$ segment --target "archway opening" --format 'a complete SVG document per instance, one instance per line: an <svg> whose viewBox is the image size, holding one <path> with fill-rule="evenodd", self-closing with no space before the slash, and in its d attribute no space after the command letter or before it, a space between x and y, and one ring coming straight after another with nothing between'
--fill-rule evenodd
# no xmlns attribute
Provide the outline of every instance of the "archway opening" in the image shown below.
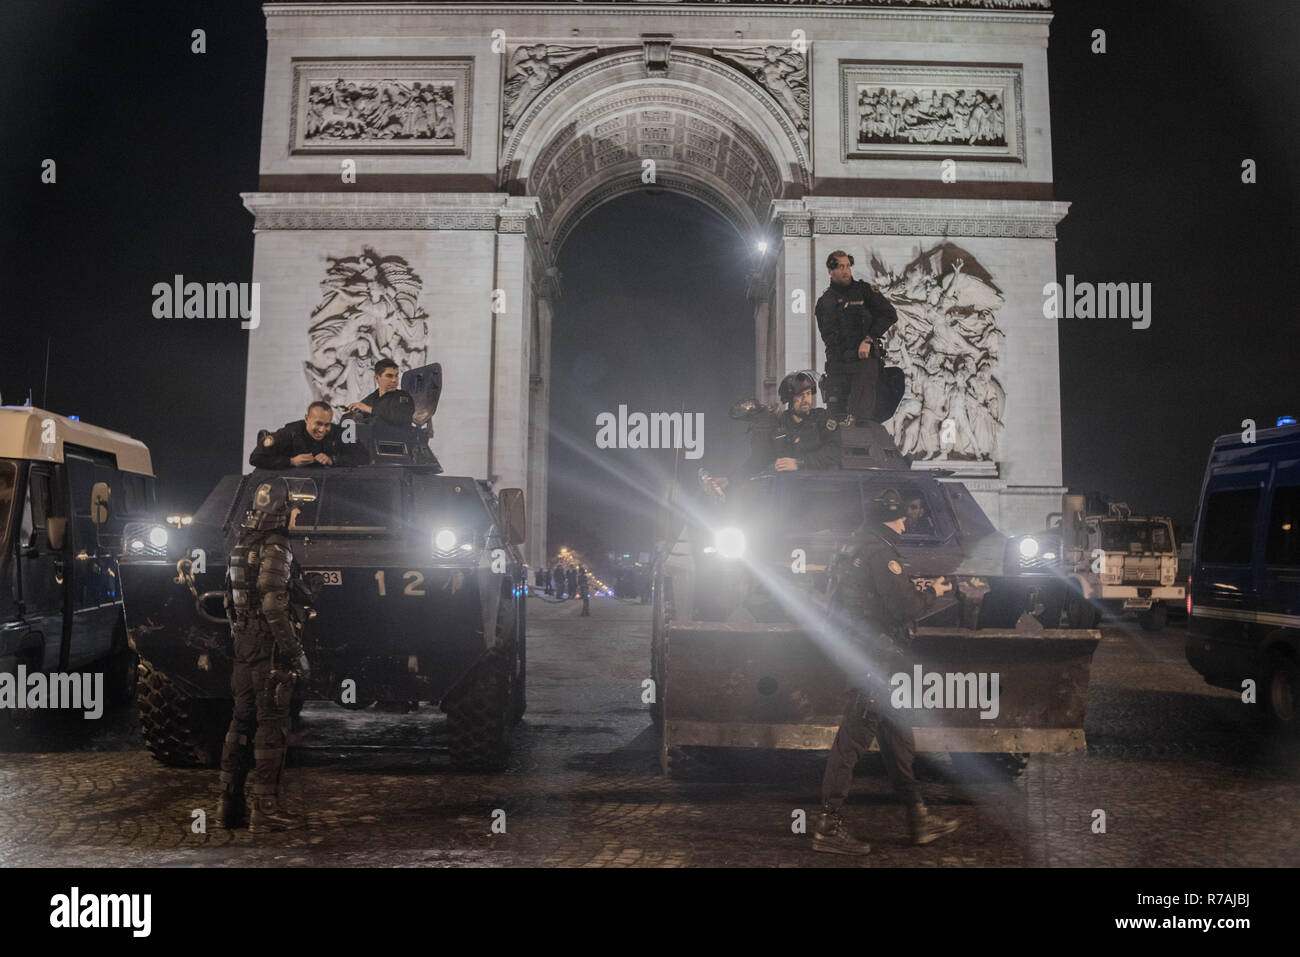
<svg viewBox="0 0 1300 957"><path fill-rule="evenodd" d="M748 449L745 425L728 419L727 410L737 398L753 395L755 376L754 307L745 294L754 263L753 241L703 203L671 192L642 190L620 196L592 210L568 236L557 258L564 289L552 326L548 542L551 562L564 547L607 569L625 560L633 563L654 547L657 497L673 477L689 479L701 468L718 475L737 471ZM636 436L637 414L646 416L651 428Z"/></svg>

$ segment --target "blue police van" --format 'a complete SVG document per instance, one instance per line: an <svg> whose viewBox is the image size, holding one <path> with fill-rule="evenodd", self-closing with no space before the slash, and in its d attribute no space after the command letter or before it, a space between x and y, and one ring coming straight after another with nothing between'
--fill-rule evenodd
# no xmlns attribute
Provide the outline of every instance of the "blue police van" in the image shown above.
<svg viewBox="0 0 1300 957"><path fill-rule="evenodd" d="M1300 425L1287 416L1276 427L1249 434L1234 433L1215 439L1205 472L1198 509L1191 572L1186 595L1188 622L1185 657L1211 685L1241 691L1246 680L1254 680L1258 701L1270 723L1296 734L1300 719L1296 706L1300 703Z"/></svg>

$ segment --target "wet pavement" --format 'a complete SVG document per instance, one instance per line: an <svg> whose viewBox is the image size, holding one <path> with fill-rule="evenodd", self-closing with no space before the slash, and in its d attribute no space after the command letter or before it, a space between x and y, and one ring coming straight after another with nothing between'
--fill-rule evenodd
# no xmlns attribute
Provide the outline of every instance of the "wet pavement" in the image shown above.
<svg viewBox="0 0 1300 957"><path fill-rule="evenodd" d="M579 618L580 602L529 602L528 712L517 731L509 770L494 775L450 769L441 714L427 705L407 715L347 711L327 703L311 703L285 778L289 800L308 817L306 830L259 836L215 827L217 771L166 768L145 752L131 711L110 712L97 722L49 714L0 743L0 865L591 866L1267 866L1300 864L1300 745L1270 737L1238 695L1210 688L1184 661L1182 627L1148 635L1132 620L1106 621L1093 668L1087 724L1088 752L1035 758L1015 781L959 782L941 757L920 768L927 802L962 823L958 832L924 848L906 844L903 817L874 754L861 765L845 815L875 850L862 860L811 853L808 835L791 832L795 811L815 813L824 752L726 753L704 764L689 780L668 780L659 772L658 739L640 695L648 671L649 609L630 601L592 600L592 618ZM198 809L208 814L206 833L194 830Z"/></svg>

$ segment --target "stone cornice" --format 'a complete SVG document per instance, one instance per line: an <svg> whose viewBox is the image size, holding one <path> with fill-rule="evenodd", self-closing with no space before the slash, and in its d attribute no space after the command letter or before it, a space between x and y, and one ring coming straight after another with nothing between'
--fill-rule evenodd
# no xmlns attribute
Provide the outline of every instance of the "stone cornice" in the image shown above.
<svg viewBox="0 0 1300 957"><path fill-rule="evenodd" d="M502 221L522 223L537 210L521 206L518 199L502 193L426 194L398 193L241 193L244 205L255 216L254 230L401 229L498 230Z"/></svg>
<svg viewBox="0 0 1300 957"><path fill-rule="evenodd" d="M895 235L1027 238L1056 240L1056 225L1067 215L1070 203L1052 201L951 199L865 198L818 198L801 201L811 218L813 235ZM770 216L788 221L793 210L777 208L775 203Z"/></svg>
<svg viewBox="0 0 1300 957"><path fill-rule="evenodd" d="M1053 15L1049 6L1028 0L1021 5L1020 0L983 0L995 6L937 3L918 5L860 0L850 3L802 3L781 1L750 3L713 2L709 3L645 2L584 3L571 2L535 3L450 2L401 4L365 3L270 3L262 5L265 17L354 16L369 18L381 16L448 16L487 15L498 17L562 14L566 17L613 15L642 19L650 17L693 17L734 19L738 16L761 14L766 17L907 20L975 21L980 23L1049 24Z"/></svg>

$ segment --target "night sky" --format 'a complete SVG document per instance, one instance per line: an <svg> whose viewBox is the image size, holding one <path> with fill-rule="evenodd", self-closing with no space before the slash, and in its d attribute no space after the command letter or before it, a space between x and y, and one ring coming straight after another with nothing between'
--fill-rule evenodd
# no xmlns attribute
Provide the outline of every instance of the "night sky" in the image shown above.
<svg viewBox="0 0 1300 957"><path fill-rule="evenodd" d="M1266 426L1281 412L1296 412L1296 196L1300 178L1300 5L1291 0L1241 2L1057 2L1049 52L1056 198L1074 204L1059 230L1058 273L1081 281L1153 283L1152 328L1138 332L1124 319L1060 321L1064 482L1077 490L1102 490L1142 508L1190 520L1210 440L1252 418ZM0 12L0 104L5 300L0 316L0 391L6 404L22 404L30 387L37 404L139 437L152 449L162 503L170 508L195 508L220 475L240 467L246 339L233 320L154 320L151 287L179 273L199 281L247 281L252 268L252 221L237 194L256 190L265 60L264 18L255 2L126 3L7 0ZM715 215L687 199L660 193L633 195L600 208L574 233L558 259L565 278L553 345L552 530L558 536L577 529L624 551L649 535L646 513L628 486L650 488L674 468L672 453L593 452L595 414L630 408L705 412L705 458L679 467L723 469L742 447L724 412L731 400L752 390L753 334L744 289L748 252L741 237ZM190 30L207 30L208 53L190 54ZM57 184L40 184L41 161L57 160ZM1241 183L1242 159L1258 162L1258 184ZM1107 30L1107 54L1089 52L1094 28Z"/></svg>

